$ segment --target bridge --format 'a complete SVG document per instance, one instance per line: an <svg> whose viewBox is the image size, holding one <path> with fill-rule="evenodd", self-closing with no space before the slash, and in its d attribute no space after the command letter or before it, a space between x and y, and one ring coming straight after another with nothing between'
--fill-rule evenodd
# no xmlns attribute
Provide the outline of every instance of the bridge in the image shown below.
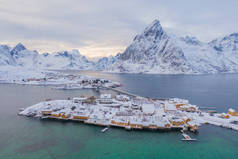
<svg viewBox="0 0 238 159"><path fill-rule="evenodd" d="M110 87L107 87L103 86L104 88L112 90L116 92L117 92L128 95L129 96L135 97L144 98L144 97L139 96L135 94L131 93L118 89Z"/></svg>

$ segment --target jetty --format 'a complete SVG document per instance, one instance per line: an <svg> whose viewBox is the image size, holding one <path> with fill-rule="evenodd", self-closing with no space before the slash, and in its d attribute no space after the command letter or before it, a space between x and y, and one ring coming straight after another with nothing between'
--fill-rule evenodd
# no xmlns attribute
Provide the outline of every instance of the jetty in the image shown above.
<svg viewBox="0 0 238 159"><path fill-rule="evenodd" d="M107 127L101 130L102 133L106 132L109 128Z"/></svg>
<svg viewBox="0 0 238 159"><path fill-rule="evenodd" d="M182 136L185 138L180 140L185 141L197 141L197 139L195 139L191 138L188 134L184 133L182 133Z"/></svg>

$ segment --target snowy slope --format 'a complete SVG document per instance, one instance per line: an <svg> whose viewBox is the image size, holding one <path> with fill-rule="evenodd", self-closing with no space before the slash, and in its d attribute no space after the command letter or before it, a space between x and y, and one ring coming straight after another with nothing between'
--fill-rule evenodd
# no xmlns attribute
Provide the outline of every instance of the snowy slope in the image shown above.
<svg viewBox="0 0 238 159"><path fill-rule="evenodd" d="M176 74L180 73L184 74L193 73L209 73L232 72L238 72L238 34L235 33L220 39L216 39L209 43L205 43L201 42L195 37L178 37L174 35L168 35L163 29L158 20L155 20L152 24L147 27L142 34L137 35L134 39L132 43L125 51L116 62L109 67L106 68L107 71L112 72L144 73L158 73L162 74L166 73L171 74Z"/></svg>
<svg viewBox="0 0 238 159"><path fill-rule="evenodd" d="M13 57L11 56L10 51L10 47L9 47L6 45L0 45L0 66L11 65L15 65L16 63Z"/></svg>
<svg viewBox="0 0 238 159"><path fill-rule="evenodd" d="M176 40L178 45L181 47L188 62L194 71L201 73L212 73L233 72L238 72L238 51L234 52L230 51L234 49L234 45L225 45L228 47L222 47L227 49L225 49L221 51L218 51L216 46L210 42L211 43L203 43L199 41L196 38L196 43L191 44L191 42L194 38L187 37L187 41L186 41L182 38ZM225 41L228 43L234 44L234 41L238 39L233 39L229 36L225 36L230 40ZM225 42L222 40L216 40L216 44L219 46Z"/></svg>
<svg viewBox="0 0 238 159"><path fill-rule="evenodd" d="M66 51L49 54L43 54L39 59L39 60L38 64L40 68L61 69L93 69L93 67L94 63L89 61L88 60L86 57L81 55L78 50L74 50L70 51Z"/></svg>
<svg viewBox="0 0 238 159"><path fill-rule="evenodd" d="M104 57L98 60L95 65L95 69L98 70L104 70L111 66L113 64L114 64L115 61L117 61L121 54L119 53L115 56Z"/></svg>
<svg viewBox="0 0 238 159"><path fill-rule="evenodd" d="M116 72L142 73L146 72L151 73L191 73L192 71L187 62L183 52L181 48L175 45L173 41L162 28L159 21L155 20L152 24L147 27L142 34L136 36L131 44L120 57L111 67L106 70Z"/></svg>
<svg viewBox="0 0 238 159"><path fill-rule="evenodd" d="M39 54L37 51L31 51L27 50L23 44L20 43L18 44L12 49L10 53L11 53L12 56L16 62L17 65L20 66L28 68L32 68L37 67L38 58Z"/></svg>

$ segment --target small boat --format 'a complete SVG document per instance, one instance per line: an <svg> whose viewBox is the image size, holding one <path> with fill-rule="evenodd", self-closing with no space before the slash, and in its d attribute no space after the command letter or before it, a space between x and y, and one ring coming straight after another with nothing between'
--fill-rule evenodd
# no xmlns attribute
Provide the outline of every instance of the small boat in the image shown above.
<svg viewBox="0 0 238 159"><path fill-rule="evenodd" d="M125 126L126 131L127 130L131 130L131 126Z"/></svg>
<svg viewBox="0 0 238 159"><path fill-rule="evenodd" d="M107 127L103 129L100 131L103 133L108 130L108 127Z"/></svg>
<svg viewBox="0 0 238 159"><path fill-rule="evenodd" d="M26 109L24 108L19 108L19 111L24 111Z"/></svg>
<svg viewBox="0 0 238 159"><path fill-rule="evenodd" d="M184 133L182 133L183 136L185 138L180 140L184 141L196 141L198 139L193 139L188 135Z"/></svg>

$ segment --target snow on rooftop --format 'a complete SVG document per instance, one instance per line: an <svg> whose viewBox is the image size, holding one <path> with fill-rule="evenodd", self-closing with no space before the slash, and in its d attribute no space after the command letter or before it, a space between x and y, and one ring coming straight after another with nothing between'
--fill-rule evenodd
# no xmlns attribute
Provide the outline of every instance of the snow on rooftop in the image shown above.
<svg viewBox="0 0 238 159"><path fill-rule="evenodd" d="M88 99L85 97L77 97L73 98L74 102L76 99L78 101L82 101Z"/></svg>
<svg viewBox="0 0 238 159"><path fill-rule="evenodd" d="M174 104L166 103L165 104L165 109L169 111L176 111L177 110L175 105Z"/></svg>
<svg viewBox="0 0 238 159"><path fill-rule="evenodd" d="M111 94L102 94L101 93L100 98L105 98L110 99L111 98Z"/></svg>
<svg viewBox="0 0 238 159"><path fill-rule="evenodd" d="M142 109L144 113L149 114L153 114L155 110L155 108L154 104L149 103L148 105L148 103L144 103L143 105L142 103Z"/></svg>
<svg viewBox="0 0 238 159"><path fill-rule="evenodd" d="M236 112L234 109L230 108L227 110L230 112Z"/></svg>
<svg viewBox="0 0 238 159"><path fill-rule="evenodd" d="M122 99L130 100L130 98L126 95L117 95L116 98L118 100L124 100Z"/></svg>
<svg viewBox="0 0 238 159"><path fill-rule="evenodd" d="M184 99L176 98L172 98L174 99L169 99L175 102L180 103L188 104L190 102L188 100Z"/></svg>

